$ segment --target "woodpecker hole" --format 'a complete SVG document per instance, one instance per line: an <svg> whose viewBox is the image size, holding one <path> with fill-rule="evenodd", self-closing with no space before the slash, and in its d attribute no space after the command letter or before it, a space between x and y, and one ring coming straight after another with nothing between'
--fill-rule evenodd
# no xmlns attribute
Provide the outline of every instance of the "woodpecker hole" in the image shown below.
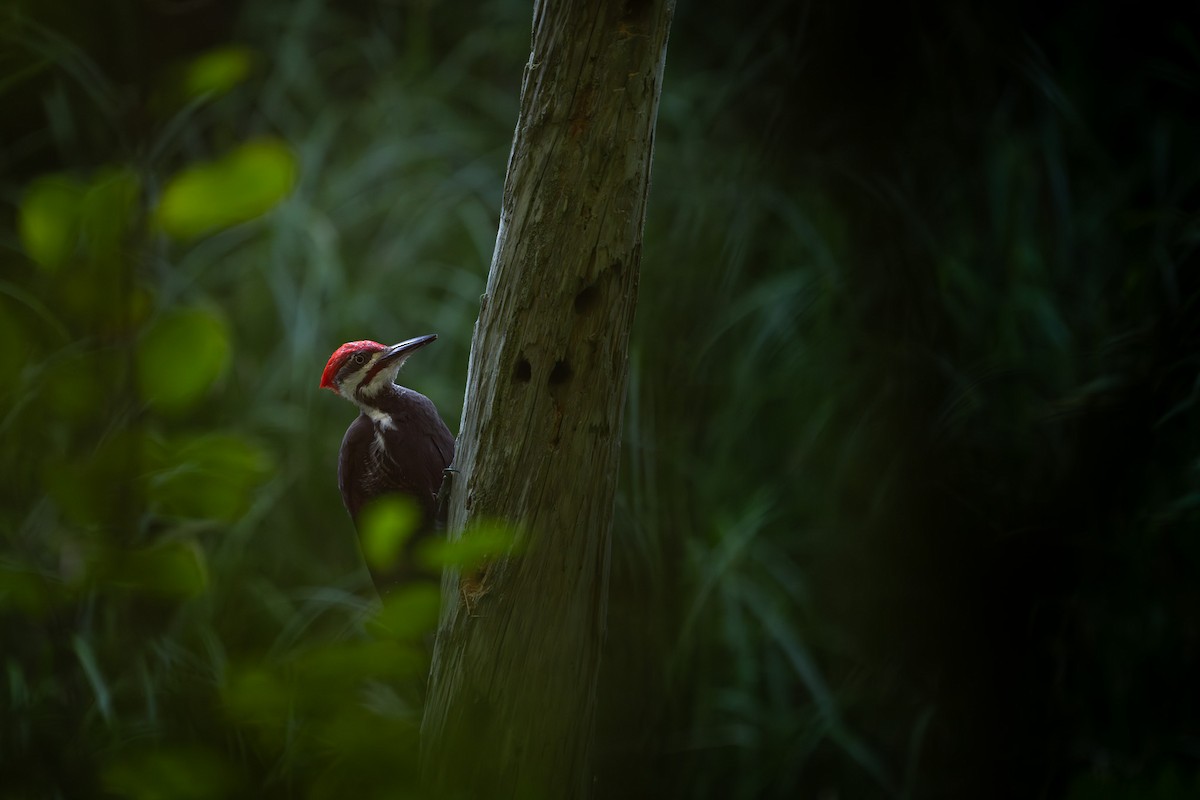
<svg viewBox="0 0 1200 800"><path fill-rule="evenodd" d="M593 311L598 301L599 291L594 284L585 288L576 295L574 302L574 307L576 314L585 315Z"/></svg>
<svg viewBox="0 0 1200 800"><path fill-rule="evenodd" d="M652 7L652 3L646 2L646 0L626 0L621 11L621 23L625 24L646 18Z"/></svg>
<svg viewBox="0 0 1200 800"><path fill-rule="evenodd" d="M570 366L566 360L560 360L555 363L549 377L549 385L554 386L563 385L571 379L573 373Z"/></svg>
<svg viewBox="0 0 1200 800"><path fill-rule="evenodd" d="M532 373L530 362L522 356L518 360L515 366L513 376L514 380L519 383L527 383L531 381Z"/></svg>

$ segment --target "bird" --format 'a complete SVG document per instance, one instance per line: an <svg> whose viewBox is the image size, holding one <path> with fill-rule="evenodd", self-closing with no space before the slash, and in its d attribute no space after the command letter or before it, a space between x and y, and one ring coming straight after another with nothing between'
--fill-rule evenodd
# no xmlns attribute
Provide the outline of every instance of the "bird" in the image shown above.
<svg viewBox="0 0 1200 800"><path fill-rule="evenodd" d="M412 353L438 339L435 333L409 339L390 346L367 340L347 342L332 352L323 372L319 385L354 403L361 411L346 431L339 451L338 482L343 502L361 538L363 509L372 501L384 495L405 495L414 499L420 515L416 534L409 538L399 564L388 567L367 563L373 581L381 598L405 583L423 576L410 562L415 541L435 530L439 488L454 456L455 440L432 401L420 393L394 383L399 370Z"/></svg>

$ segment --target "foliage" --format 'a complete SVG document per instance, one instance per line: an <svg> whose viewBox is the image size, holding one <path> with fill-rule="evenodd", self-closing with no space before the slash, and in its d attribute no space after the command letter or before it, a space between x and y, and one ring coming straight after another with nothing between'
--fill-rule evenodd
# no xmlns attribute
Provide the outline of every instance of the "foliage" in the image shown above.
<svg viewBox="0 0 1200 800"><path fill-rule="evenodd" d="M1188 797L1200 790L1196 727L1197 430L1200 167L1195 24L1165 7L1123 16L1097 7L803 5L770 1L749 9L680 3L669 52L640 289L600 709L598 793L623 797ZM0 696L0 795L56 797L399 796L412 789L421 680L437 595L421 585L376 605L335 489L333 458L351 409L315 388L324 357L342 340L440 334L404 374L454 422L494 228L528 41L529 7L497 0L454 15L424 3L335 4L314 0L197 5L175 17L136 3L84 4L15 2L0 21L5 109L0 184L7 210L0 289L0 495L0 636L6 681ZM373 537L370 557L388 560L404 540L402 518ZM426 550L442 563L471 564L481 552Z"/></svg>
<svg viewBox="0 0 1200 800"><path fill-rule="evenodd" d="M486 167L469 127L481 113L501 121L509 108L480 92L469 104L439 106L447 87L421 84L385 38L353 18L340 21L358 31L358 68L375 96L353 95L336 105L338 71L315 55L337 12L309 2L280 30L277 14L248 9L240 26L249 44L217 45L147 72L145 81L122 84L114 66L29 16L6 17L5 40L27 64L42 63L9 96L60 96L58 124L12 125L35 164L58 152L66 163L50 172L14 170L4 185L15 215L0 295L7 383L3 408L5 492L0 607L7 686L0 752L5 796L132 797L397 796L414 785L419 702L437 604L436 587L418 585L375 605L332 480L335 452L349 409L316 391L321 356L341 339L468 328L492 234L486 205L500 194L500 138ZM423 358L421 386L445 408L452 407L467 342ZM408 281L391 297L367 287L401 262ZM455 257L458 277L435 282L429 260ZM459 564L477 556L441 547L429 562ZM461 82L480 58L466 41L460 54ZM329 149L337 139L371 146Z"/></svg>
<svg viewBox="0 0 1200 800"><path fill-rule="evenodd" d="M1195 115L1196 43L1178 17L1148 13L1120 32L1129 46L1116 58L1106 37L1127 22L1093 10L897 8L767 3L740 28L729 14L679 10L660 125L630 406L623 515L629 530L612 597L627 619L654 609L660 618L622 627L644 652L630 658L636 689L668 702L609 714L610 731L665 718L677 738L639 773L661 793L705 797L1024 797L1191 796L1200 786L1190 674L1198 664L1189 575L1200 563L1193 502L1200 437L1195 415L1198 345L1196 268L1200 157ZM627 747L613 753L611 771L620 775Z"/></svg>

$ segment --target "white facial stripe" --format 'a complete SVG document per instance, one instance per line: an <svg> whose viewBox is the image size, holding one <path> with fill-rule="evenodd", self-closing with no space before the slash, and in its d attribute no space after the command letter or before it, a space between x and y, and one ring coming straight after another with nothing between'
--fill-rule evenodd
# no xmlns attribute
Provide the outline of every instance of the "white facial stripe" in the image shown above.
<svg viewBox="0 0 1200 800"><path fill-rule="evenodd" d="M357 354L350 357L339 372L338 385L341 393L348 398L353 399L359 388L361 382L370 369L374 359L373 357L360 367L353 360L358 357Z"/></svg>
<svg viewBox="0 0 1200 800"><path fill-rule="evenodd" d="M361 383L358 390L365 395L373 395L395 382L396 375L403 364L406 360L407 356L401 356L378 370L368 383ZM360 372L361 380L371 373L375 369L375 365L382 354L382 352L375 356L369 364L363 367Z"/></svg>
<svg viewBox="0 0 1200 800"><path fill-rule="evenodd" d="M384 350L371 355L369 362L347 372L340 382L340 393L354 402L377 423L390 426L390 419L375 409L364 403L365 399L376 395L394 383L398 371L407 359L406 355L402 356L376 371L375 367ZM365 381L371 376L369 382Z"/></svg>

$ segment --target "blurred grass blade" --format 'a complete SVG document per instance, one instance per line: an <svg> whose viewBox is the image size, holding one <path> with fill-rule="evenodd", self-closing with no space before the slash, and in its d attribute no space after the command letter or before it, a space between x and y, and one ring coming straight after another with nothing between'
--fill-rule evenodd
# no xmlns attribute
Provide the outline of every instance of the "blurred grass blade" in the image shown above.
<svg viewBox="0 0 1200 800"><path fill-rule="evenodd" d="M73 648L78 658L96 701L96 706L105 722L111 724L113 720L112 701L110 691L102 673L96 656L89 642L79 634L73 637Z"/></svg>
<svg viewBox="0 0 1200 800"><path fill-rule="evenodd" d="M796 674L812 696L822 718L828 727L830 736L845 753L884 788L891 787L891 781L882 762L849 727L843 717L837 701L825 680L816 661L800 637L799 632L790 618L786 618L782 607L770 601L758 590L747 587L746 597L773 642L783 651Z"/></svg>

